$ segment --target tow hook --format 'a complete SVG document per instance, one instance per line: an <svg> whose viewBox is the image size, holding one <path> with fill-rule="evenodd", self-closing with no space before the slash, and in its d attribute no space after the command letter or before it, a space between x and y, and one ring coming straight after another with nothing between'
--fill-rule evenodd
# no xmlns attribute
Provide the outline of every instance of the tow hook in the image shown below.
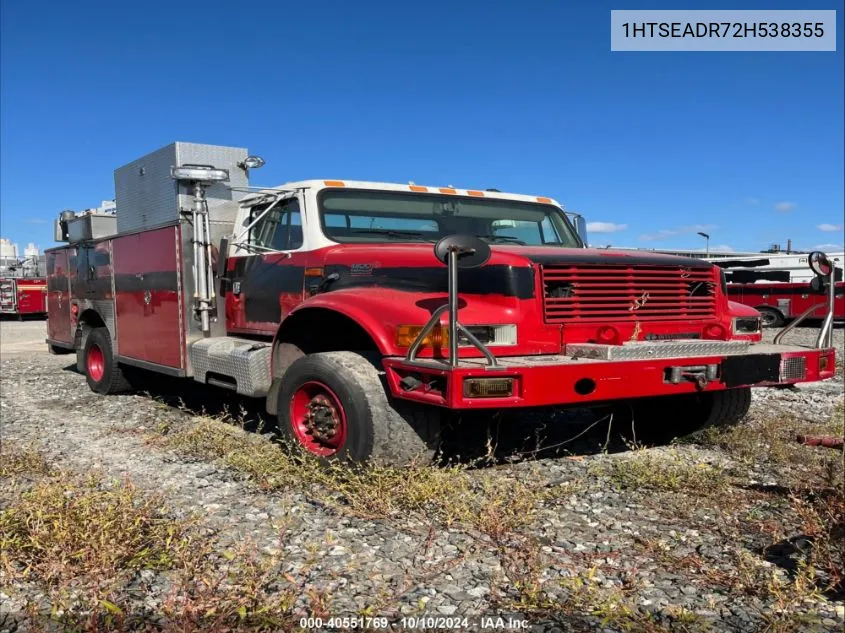
<svg viewBox="0 0 845 633"><path fill-rule="evenodd" d="M698 390L703 390L709 382L716 380L718 372L718 365L714 364L708 365L684 366L674 366L666 368L666 381L673 384L679 384L682 382L694 382Z"/></svg>

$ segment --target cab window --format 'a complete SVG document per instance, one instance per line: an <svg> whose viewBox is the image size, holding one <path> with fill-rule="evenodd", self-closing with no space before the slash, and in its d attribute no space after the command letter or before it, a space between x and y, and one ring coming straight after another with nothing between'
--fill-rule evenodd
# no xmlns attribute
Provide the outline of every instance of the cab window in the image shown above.
<svg viewBox="0 0 845 633"><path fill-rule="evenodd" d="M298 249L302 246L303 238L300 210L298 200L294 198L279 203L272 208L269 213L265 214L257 224L250 229L249 242L254 245L269 250L285 251ZM249 222L262 213L267 207L263 206L253 208Z"/></svg>

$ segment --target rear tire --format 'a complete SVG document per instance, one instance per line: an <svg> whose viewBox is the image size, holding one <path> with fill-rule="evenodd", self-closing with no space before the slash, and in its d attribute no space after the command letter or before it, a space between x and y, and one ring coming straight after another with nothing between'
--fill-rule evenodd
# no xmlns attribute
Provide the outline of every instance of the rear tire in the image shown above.
<svg viewBox="0 0 845 633"><path fill-rule="evenodd" d="M279 432L282 439L300 447L326 462L340 461L357 463L368 462L401 466L412 462L420 464L432 461L439 446L441 411L434 407L391 402L387 394L382 372L368 357L352 352L341 351L310 354L294 361L282 376L277 409Z"/></svg>
<svg viewBox="0 0 845 633"><path fill-rule="evenodd" d="M131 385L115 359L109 333L106 328L94 328L87 337L83 351L83 359L76 359L83 362L88 384L92 391L105 395L127 392L131 390Z"/></svg>
<svg viewBox="0 0 845 633"><path fill-rule="evenodd" d="M763 327L782 327L786 321L785 317L781 311L775 308L763 307L756 308L761 315Z"/></svg>
<svg viewBox="0 0 845 633"><path fill-rule="evenodd" d="M747 415L751 401L751 389L747 387L719 391L648 398L632 402L632 410L635 434L638 440L663 442L688 435L708 427L723 427L732 426L740 422Z"/></svg>

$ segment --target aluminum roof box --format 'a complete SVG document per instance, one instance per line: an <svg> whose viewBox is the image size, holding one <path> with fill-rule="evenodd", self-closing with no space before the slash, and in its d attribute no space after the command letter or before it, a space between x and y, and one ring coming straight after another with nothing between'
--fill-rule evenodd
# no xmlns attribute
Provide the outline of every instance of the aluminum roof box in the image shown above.
<svg viewBox="0 0 845 633"><path fill-rule="evenodd" d="M181 210L190 211L193 206L193 193L187 183L181 184L171 178L171 168L175 166L196 165L206 165L229 170L229 180L212 184L206 190L210 222L233 223L237 209L235 202L246 194L242 192L233 192L230 187L244 188L248 186L248 174L237 164L247 158L247 149L241 148L181 142L175 142L121 167L114 172L118 233L124 233L153 228L171 223L179 219Z"/></svg>

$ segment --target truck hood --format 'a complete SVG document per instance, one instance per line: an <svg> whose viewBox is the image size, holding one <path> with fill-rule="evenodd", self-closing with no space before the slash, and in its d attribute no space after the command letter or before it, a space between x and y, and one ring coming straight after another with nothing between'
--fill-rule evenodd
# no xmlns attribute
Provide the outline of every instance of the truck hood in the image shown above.
<svg viewBox="0 0 845 633"><path fill-rule="evenodd" d="M533 264L589 264L631 266L635 265L701 267L713 267L713 264L700 259L639 251L625 251L605 249L542 247L511 245L491 245L492 255L487 265L526 266ZM331 247L326 252L326 264L351 264L378 268L443 266L433 254L433 244L425 243L370 244L345 244Z"/></svg>

